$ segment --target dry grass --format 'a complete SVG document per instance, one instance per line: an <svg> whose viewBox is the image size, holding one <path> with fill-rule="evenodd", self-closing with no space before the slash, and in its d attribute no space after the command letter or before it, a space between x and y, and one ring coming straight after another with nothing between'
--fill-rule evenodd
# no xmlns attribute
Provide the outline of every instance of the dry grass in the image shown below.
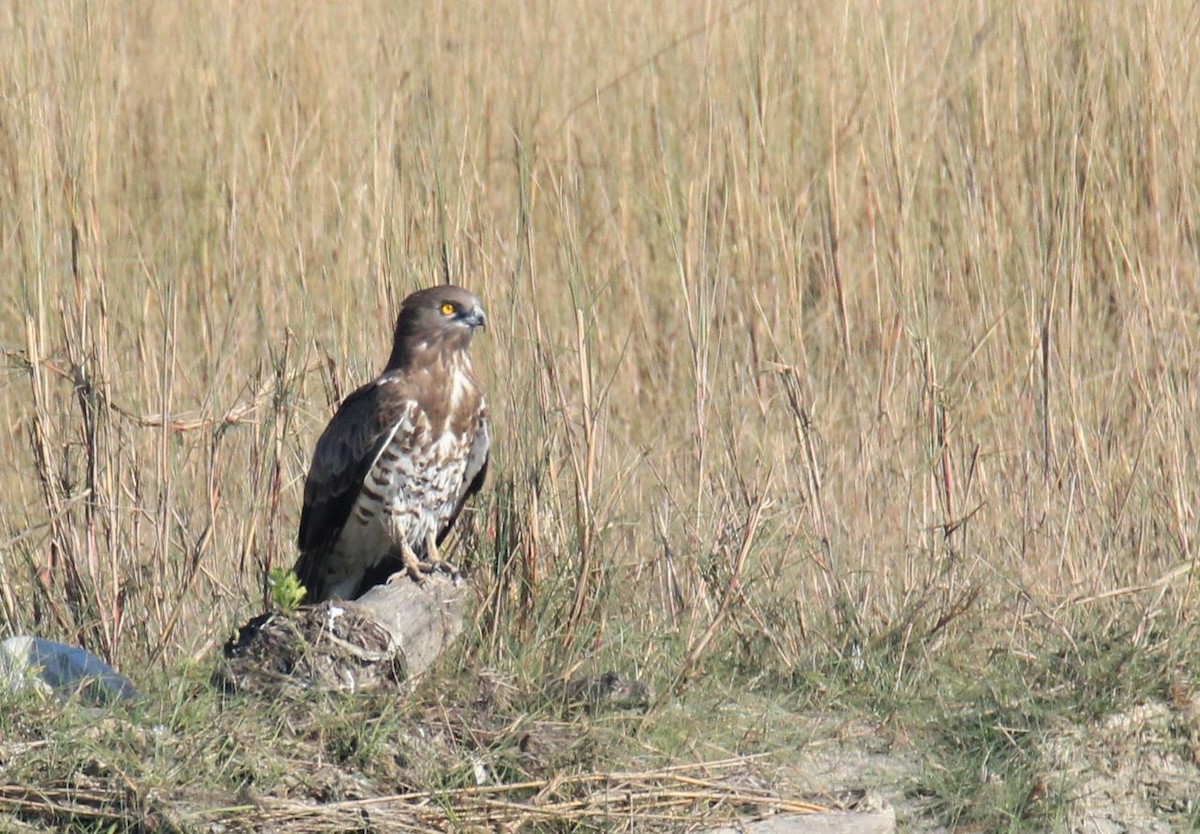
<svg viewBox="0 0 1200 834"><path fill-rule="evenodd" d="M647 671L660 688L686 694L708 672L798 687L812 670L875 669L874 688L899 691L940 664L983 664L983 651L1061 658L1083 670L1098 656L1129 652L1167 669L1194 639L1200 305L1198 16L1192 4L805 3L454 3L450 4L15 3L0 11L0 268L10 292L0 299L1 405L0 603L6 630L80 642L132 672L208 657L230 625L262 607L264 569L290 563L306 459L334 401L380 367L399 297L447 277L481 293L494 325L476 348L496 419L495 474L466 545L476 566L479 634L464 661L542 674L600 658Z"/></svg>
<svg viewBox="0 0 1200 834"><path fill-rule="evenodd" d="M673 825L701 823L713 827L736 820L738 812L808 814L832 811L829 806L780 798L769 791L739 783L727 773L746 764L737 759L632 773L599 773L510 784L415 792L317 804L283 799L267 799L230 806L171 807L154 796L138 796L129 789L77 785L39 789L0 786L0 810L52 820L84 820L100 824L135 820L147 827L173 831L187 830L189 826L215 825L222 831L268 831L295 834L329 831L376 830L439 832L450 830L515 830L530 824L571 819L577 828L635 832L655 823Z"/></svg>

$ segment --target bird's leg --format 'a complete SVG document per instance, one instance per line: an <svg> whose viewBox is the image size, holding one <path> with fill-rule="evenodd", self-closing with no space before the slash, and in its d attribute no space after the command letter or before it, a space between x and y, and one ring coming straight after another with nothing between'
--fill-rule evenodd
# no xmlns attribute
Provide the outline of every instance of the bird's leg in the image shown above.
<svg viewBox="0 0 1200 834"><path fill-rule="evenodd" d="M405 569L405 573L415 582L419 584L423 583L426 576L434 571L435 565L427 561L423 562L419 559L407 541L401 541L401 556Z"/></svg>
<svg viewBox="0 0 1200 834"><path fill-rule="evenodd" d="M449 575L456 584L461 577L461 575L455 566L441 559L435 536L432 532L427 535L426 545L427 563L433 570L438 570Z"/></svg>
<svg viewBox="0 0 1200 834"><path fill-rule="evenodd" d="M407 541L401 541L401 558L404 565L404 574L418 584L424 583L425 578L436 571L442 572L449 575L456 585L461 577L457 569L452 565L441 560L436 543L436 538L432 534L427 538L426 547L426 559L421 561ZM397 573L389 581L393 580L401 574Z"/></svg>

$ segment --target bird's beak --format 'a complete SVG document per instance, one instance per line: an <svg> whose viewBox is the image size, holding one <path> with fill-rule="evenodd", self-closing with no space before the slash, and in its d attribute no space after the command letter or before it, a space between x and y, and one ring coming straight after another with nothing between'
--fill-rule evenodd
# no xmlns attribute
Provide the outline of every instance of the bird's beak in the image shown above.
<svg viewBox="0 0 1200 834"><path fill-rule="evenodd" d="M481 308L477 307L462 317L463 321L472 328L486 328L487 321L486 316Z"/></svg>

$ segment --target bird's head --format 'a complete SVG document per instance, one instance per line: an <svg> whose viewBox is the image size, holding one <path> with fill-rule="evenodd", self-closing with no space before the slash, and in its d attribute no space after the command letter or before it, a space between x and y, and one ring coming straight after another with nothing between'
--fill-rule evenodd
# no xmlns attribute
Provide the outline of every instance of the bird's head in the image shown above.
<svg viewBox="0 0 1200 834"><path fill-rule="evenodd" d="M464 288L452 285L441 285L416 292L408 296L402 303L395 330L392 354L387 365L389 369L405 365L416 356L430 350L449 352L466 352L476 328L486 327L486 316L478 297Z"/></svg>

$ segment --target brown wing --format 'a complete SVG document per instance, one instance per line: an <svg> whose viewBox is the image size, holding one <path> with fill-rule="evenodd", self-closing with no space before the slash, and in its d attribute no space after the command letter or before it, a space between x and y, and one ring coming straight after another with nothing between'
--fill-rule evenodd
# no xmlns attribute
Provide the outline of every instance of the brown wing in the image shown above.
<svg viewBox="0 0 1200 834"><path fill-rule="evenodd" d="M320 592L312 586L320 584L323 572L320 568L350 515L364 480L395 424L389 417L390 410L382 400L379 380L358 389L343 402L318 440L305 484L304 499L297 542L301 554L294 569L314 599Z"/></svg>
<svg viewBox="0 0 1200 834"><path fill-rule="evenodd" d="M437 544L441 543L449 533L468 499L480 490L486 478L490 447L490 425L486 406L481 401L477 417L475 435L468 452L466 467L463 480L454 509L437 537Z"/></svg>

